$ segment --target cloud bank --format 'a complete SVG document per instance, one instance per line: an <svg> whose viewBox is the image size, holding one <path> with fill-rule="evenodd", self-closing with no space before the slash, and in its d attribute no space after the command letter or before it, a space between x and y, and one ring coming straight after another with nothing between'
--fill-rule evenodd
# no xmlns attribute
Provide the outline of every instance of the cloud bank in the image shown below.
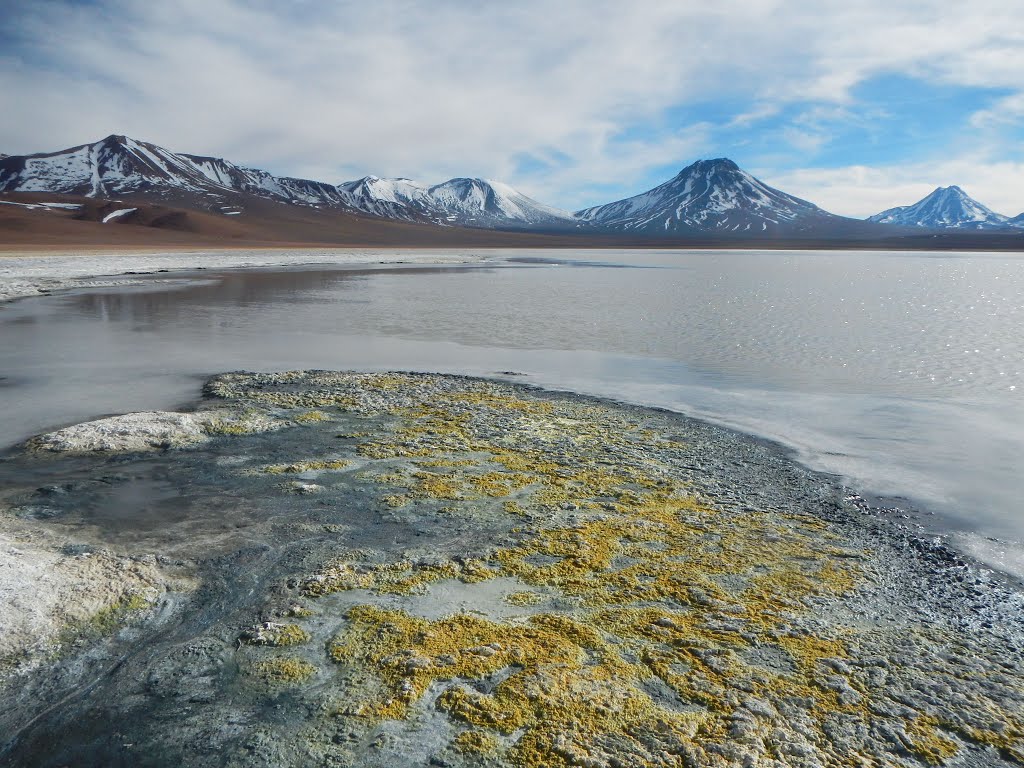
<svg viewBox="0 0 1024 768"><path fill-rule="evenodd" d="M701 6L669 0L569 0L492 5L453 0L358 2L203 0L96 0L12 2L0 38L0 89L9 115L0 125L0 151L21 153L57 149L118 132L184 151L217 155L280 173L337 182L370 173L438 180L461 174L505 180L546 202L572 209L643 190L701 156L730 156L772 182L841 214L863 215L918 199L904 196L955 182L990 206L1012 216L1024 208L1020 172L1024 159L1024 30L1016 0L976 0L968 6L930 0L849 2L778 0L726 0Z"/></svg>

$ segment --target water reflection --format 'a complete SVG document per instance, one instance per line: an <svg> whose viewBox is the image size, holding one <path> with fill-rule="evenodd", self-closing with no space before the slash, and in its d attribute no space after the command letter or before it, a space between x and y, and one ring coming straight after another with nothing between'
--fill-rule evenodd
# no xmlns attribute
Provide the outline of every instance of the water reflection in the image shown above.
<svg viewBox="0 0 1024 768"><path fill-rule="evenodd" d="M76 314L89 315L102 320L150 324L219 310L228 306L239 308L258 308L270 303L292 305L323 303L323 294L330 293L332 302L369 303L369 299L356 295L371 277L396 271L392 268L348 269L300 268L281 271L256 271L227 270L215 273L179 273L180 283L173 288L164 284L154 287L146 285L93 291L72 296L69 301L69 309ZM490 272L494 269L474 266L442 267L405 267L400 270L416 275L436 275L456 271Z"/></svg>

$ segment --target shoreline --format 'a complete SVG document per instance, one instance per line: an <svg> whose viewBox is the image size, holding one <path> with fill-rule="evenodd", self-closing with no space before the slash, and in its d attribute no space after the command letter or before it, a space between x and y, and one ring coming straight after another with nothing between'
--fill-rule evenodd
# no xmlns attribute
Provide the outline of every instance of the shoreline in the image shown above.
<svg viewBox="0 0 1024 768"><path fill-rule="evenodd" d="M713 657L726 652L727 665L692 668L687 678L654 669L656 687L636 661L618 669L617 683L590 677L580 666L569 680L552 682L540 705L557 726L562 704L599 719L598 737L578 725L559 724L584 756L604 750L645 765L647 752L624 737L632 721L602 720L587 708L611 694L636 703L638 723L671 722L677 698L704 701L701 717L753 718L744 738L687 728L688 714L662 748L714 751L729 746L737 764L759 752L772 727L806 743L792 730L797 711L771 686L750 695L762 702L751 715L743 698L709 699L708 682L730 688L749 678L785 681L828 703L810 722L858 716L858 701L873 700L873 709L895 697L928 717L952 717L940 729L889 711L873 715L906 734L903 744L873 729L870 736L832 730L809 750L859 748L903 766L902 753L1008 766L960 704L948 711L943 695L916 690L916 679L945 679L958 663L932 656L947 631L966 643L976 666L1007 658L1004 643L1024 641L1019 593L966 567L947 549L916 537L898 522L837 486L836 480L800 466L780 444L668 411L458 375L298 373L220 375L208 383L196 410L183 422L146 419L104 427L96 422L55 434L37 446L47 453L20 459L26 470L64 466L77 478L69 492L22 498L19 503L48 506L66 534L103 539L114 557L152 553L165 585L150 607L113 618L115 636L91 637L85 651L93 661L75 661L80 651L29 678L19 694L26 715L34 698L73 685L83 669L96 669L97 679L59 709L47 710L7 748L14 765L53 765L102 724L104 708L118 710L124 740L205 766L200 744L233 753L256 732L275 735L265 746L280 765L300 765L309 751L364 761L417 761L425 748L457 766L476 764L480 751L459 751L471 743L486 746L496 765L521 764L529 748L552 757L560 748L546 739L545 720L526 720L519 738L455 705L460 687L443 684L429 665L392 670L387 660L411 642L412 658L444 658L444 652L432 646L400 639L398 647L369 640L388 626L459 634L465 627L445 615L453 608L479 612L472 626L480 639L498 632L500 649L467 653L467 679L513 664L511 677L496 679L511 691L593 643L600 654L607 641L585 632L620 638L611 647L663 654L678 626ZM243 514L233 507L195 505L187 519L155 528L87 515L75 524L78 505L108 506L105 497L152 470L193 479L192 495L229 490L238 507L259 499L263 512ZM295 700L286 722L238 719L249 703ZM621 604L616 569L640 568L628 583L648 591ZM384 705L375 690L413 686L401 707ZM121 740L90 742L90 756L111 759ZM579 539L571 571L556 570L565 543ZM201 582L190 591L167 577L183 569ZM954 692L985 697L996 694L959 679ZM871 677L879 662L866 660L902 653L887 665L888 677ZM239 724L212 737L204 725L212 720ZM343 704L326 704L341 673ZM528 642L520 627L538 626L542 640ZM123 454L155 442L176 449ZM188 431L197 419L218 426L207 433ZM522 662L503 658L506 653L534 654L521 672ZM221 532L220 522L241 522L239 533ZM600 554L621 535L618 554ZM116 673L103 659L124 657ZM696 580L679 593L673 579ZM79 722L81 708L101 711ZM680 562L657 553L686 553ZM1015 755L1012 739L998 743ZM95 487L93 475L112 478Z"/></svg>
<svg viewBox="0 0 1024 768"><path fill-rule="evenodd" d="M142 254L133 248L122 254L82 255L59 253L42 256L14 256L0 259L0 283L10 274L19 275L23 281L0 284L0 303L54 292L159 284L163 278L158 274L167 270L167 282L201 278L199 270L238 269L258 271L286 270L321 265L340 268L379 265L454 265L480 263L508 253L508 249L371 249L269 250L256 252L243 248L218 251L183 249L170 254L164 249ZM927 526L927 522L945 520L943 512L924 499L902 496L890 486L884 490L872 490L871 479L849 477L847 481L881 506L889 504L903 508L918 524L932 529L929 533L942 537L965 556L1012 579L1024 582L1024 552L1017 541L1006 535L988 536L956 524ZM796 460L818 471L833 472L815 458L812 448L789 441L783 436L712 414L699 414L701 418L751 436L775 442L793 452ZM694 412L693 408L665 406L653 401L623 400L627 404L661 408L687 416ZM120 266L132 266L131 273L110 274L108 279L96 279L97 274ZM55 264L61 269L76 268L79 275L58 278L50 276ZM292 261L281 260L282 254L292 256ZM235 257L239 249L245 256ZM583 394L574 390L565 390L573 394ZM127 265L121 259L133 259Z"/></svg>
<svg viewBox="0 0 1024 768"><path fill-rule="evenodd" d="M449 249L397 248L375 249L341 248L305 248L257 249L240 248L210 249L127 249L113 253L108 249L99 249L95 252L67 251L0 253L0 303L67 290L136 285L149 281L131 277L132 274L149 275L165 272L185 272L200 269L283 268L321 264L343 267L379 264L463 264L486 260L485 249Z"/></svg>
<svg viewBox="0 0 1024 768"><path fill-rule="evenodd" d="M457 264L484 261L510 253L533 252L554 255L563 250L608 253L625 250L697 252L712 251L717 253L750 252L784 253L793 249L785 247L726 245L711 248L707 244L651 246L590 245L580 248L573 246L465 246L447 247L417 246L348 246L285 244L260 246L109 246L83 246L79 248L0 246L0 304L21 298L80 288L134 285L141 281L123 277L130 273L148 274L202 269L285 268L317 264L342 266L380 264ZM888 253L882 246L819 248L807 247L796 252L820 250L824 253ZM979 250L965 251L979 255L1007 256L1008 250ZM927 247L896 252L910 254L931 252Z"/></svg>

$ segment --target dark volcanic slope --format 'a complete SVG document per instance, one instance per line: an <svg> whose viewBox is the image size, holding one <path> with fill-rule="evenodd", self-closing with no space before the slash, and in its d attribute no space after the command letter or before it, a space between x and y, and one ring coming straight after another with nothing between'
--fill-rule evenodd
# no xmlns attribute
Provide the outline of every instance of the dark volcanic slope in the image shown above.
<svg viewBox="0 0 1024 768"><path fill-rule="evenodd" d="M144 196L119 195L117 200L47 193L0 193L0 251L43 248L182 247L222 248L227 247L359 246L446 247L567 247L621 245L613 236L583 240L570 233L558 235L528 232L510 232L479 228L441 227L434 224L387 220L336 209L321 209L253 198L232 209L235 215L148 201ZM121 210L127 212L107 219Z"/></svg>

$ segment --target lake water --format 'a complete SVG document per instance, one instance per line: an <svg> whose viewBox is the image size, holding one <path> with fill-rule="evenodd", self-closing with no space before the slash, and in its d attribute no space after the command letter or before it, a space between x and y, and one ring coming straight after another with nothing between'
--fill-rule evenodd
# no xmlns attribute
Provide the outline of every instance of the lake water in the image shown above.
<svg viewBox="0 0 1024 768"><path fill-rule="evenodd" d="M0 443L7 446L44 429L112 413L173 407L194 399L205 376L226 370L312 368L424 370L489 375L516 370L525 382L675 409L779 440L816 468L842 474L863 491L902 498L938 515L921 518L927 529L946 534L968 552L1009 572L1024 574L1024 283L1024 257L1012 254L923 254L843 252L548 251L503 253L480 265L457 267L306 268L188 273L180 282L68 293L0 306Z"/></svg>

